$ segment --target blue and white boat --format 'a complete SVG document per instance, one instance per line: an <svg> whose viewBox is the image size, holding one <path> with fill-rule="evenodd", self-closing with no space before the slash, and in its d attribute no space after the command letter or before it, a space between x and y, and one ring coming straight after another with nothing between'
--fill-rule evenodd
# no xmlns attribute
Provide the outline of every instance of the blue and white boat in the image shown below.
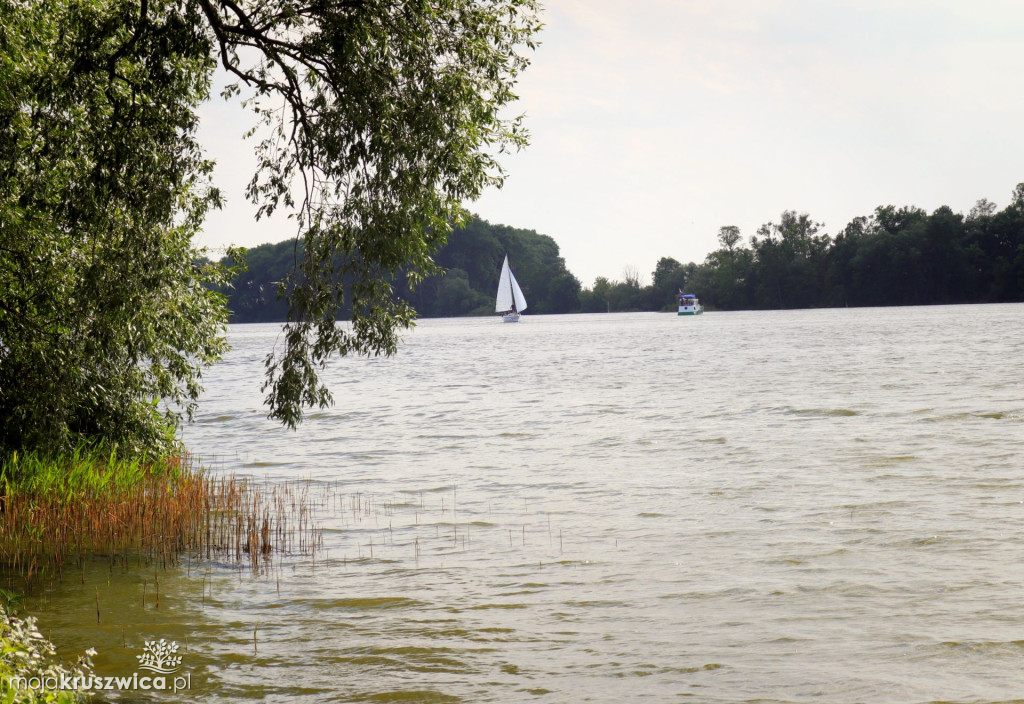
<svg viewBox="0 0 1024 704"><path fill-rule="evenodd" d="M692 294L688 294L680 292L678 300L678 316L695 315L701 315L703 310L696 296Z"/></svg>

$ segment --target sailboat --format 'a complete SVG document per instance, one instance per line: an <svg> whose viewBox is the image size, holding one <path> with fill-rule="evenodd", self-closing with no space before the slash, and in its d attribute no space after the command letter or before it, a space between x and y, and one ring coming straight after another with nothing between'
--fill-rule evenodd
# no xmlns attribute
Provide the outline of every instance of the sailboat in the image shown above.
<svg viewBox="0 0 1024 704"><path fill-rule="evenodd" d="M510 269L507 254L504 261L499 279L499 283L497 292L495 312L501 314L504 322L518 322L522 311L526 309L527 304L522 291Z"/></svg>

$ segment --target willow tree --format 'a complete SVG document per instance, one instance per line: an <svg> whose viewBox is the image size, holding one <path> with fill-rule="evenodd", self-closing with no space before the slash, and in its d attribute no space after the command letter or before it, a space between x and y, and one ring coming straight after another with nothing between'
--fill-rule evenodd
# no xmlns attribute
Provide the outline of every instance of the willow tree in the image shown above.
<svg viewBox="0 0 1024 704"><path fill-rule="evenodd" d="M122 24L126 7L103 2L56 0L0 0L0 449L65 450L84 441L105 440L132 452L169 449L178 419L194 409L201 369L224 351L223 330L226 318L222 299L205 285L224 280L226 272L198 263L190 241L217 195L208 182L210 167L194 138L196 107L208 94L212 46L187 13L149 12L145 23Z"/></svg>
<svg viewBox="0 0 1024 704"><path fill-rule="evenodd" d="M430 255L443 244L450 228L464 221L463 203L476 198L488 185L500 185L504 175L496 155L526 144L520 117L506 116L503 110L515 99L514 82L529 61L522 51L533 48L533 36L539 29L536 0L331 0L317 4L298 0L264 0L247 6L228 0L197 0L216 41L221 65L238 80L226 92L251 91L248 101L270 132L258 145L259 168L247 190L262 216L282 207L292 208L305 245L300 270L281 286L291 305L282 348L268 354L266 389L271 416L293 427L301 420L303 407L330 404L331 394L317 376L332 353L391 354L396 348L398 330L411 324L415 311L393 293L391 282L401 269L413 285L438 270ZM335 324L345 303L352 309L350 328Z"/></svg>
<svg viewBox="0 0 1024 704"><path fill-rule="evenodd" d="M224 350L225 305L206 284L225 281L226 271L200 263L191 242L208 208L220 202L195 134L198 107L207 97L217 64L236 78L224 95L241 98L256 114L258 167L247 189L261 216L282 208L291 211L305 253L285 290L291 309L283 343L267 357L266 395L272 417L294 427L306 407L332 401L318 374L333 353L390 354L415 312L392 291L391 283L401 270L414 283L437 271L430 256L465 214L461 206L504 178L497 155L526 143L519 117L505 114L538 28L536 0L0 0L0 442L4 447L67 446L82 438L109 438L136 447L166 447L178 420L194 408L202 369ZM353 310L349 327L335 323L344 304Z"/></svg>

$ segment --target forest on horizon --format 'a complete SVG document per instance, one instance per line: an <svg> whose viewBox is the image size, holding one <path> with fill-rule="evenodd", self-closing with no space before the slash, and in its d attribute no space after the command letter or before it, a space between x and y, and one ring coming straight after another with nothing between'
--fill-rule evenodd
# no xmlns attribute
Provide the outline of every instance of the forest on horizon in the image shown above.
<svg viewBox="0 0 1024 704"><path fill-rule="evenodd" d="M1014 188L1009 206L1000 211L993 202L981 198L966 216L943 205L930 214L917 207L880 206L869 216L856 217L835 234L829 234L807 214L786 209L776 221L765 223L745 242L739 228L724 225L717 234L720 248L708 254L703 263L682 263L668 256L659 259L648 281L635 268L626 267L620 280L598 277L588 289L567 269L555 239L536 231L492 224L478 217L452 233L433 259L446 270L445 275L428 278L411 291L403 275L391 282L397 295L409 301L421 317L450 317L493 314L495 290L503 258L507 253L527 300L529 314L617 312L673 310L679 289L697 294L705 307L712 310L773 309L1006 302L1024 301L1024 185ZM302 255L302 244L291 240L248 249L247 268L226 292L233 322L279 322L287 319L287 306L278 294L278 286Z"/></svg>

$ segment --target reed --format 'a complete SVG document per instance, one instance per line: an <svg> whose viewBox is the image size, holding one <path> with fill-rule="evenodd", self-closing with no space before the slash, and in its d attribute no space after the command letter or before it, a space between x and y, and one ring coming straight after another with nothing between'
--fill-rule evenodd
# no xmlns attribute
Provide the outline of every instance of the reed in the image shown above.
<svg viewBox="0 0 1024 704"><path fill-rule="evenodd" d="M30 582L47 573L61 579L68 567L78 562L84 571L85 558L108 560L111 569L134 562L166 567L197 557L230 559L258 570L266 566L272 553L312 555L323 545L312 520L308 482L277 483L267 486L232 476L213 476L194 466L189 456L149 461L145 458L125 458L91 449L54 459L36 455L11 454L0 463L0 567Z"/></svg>

